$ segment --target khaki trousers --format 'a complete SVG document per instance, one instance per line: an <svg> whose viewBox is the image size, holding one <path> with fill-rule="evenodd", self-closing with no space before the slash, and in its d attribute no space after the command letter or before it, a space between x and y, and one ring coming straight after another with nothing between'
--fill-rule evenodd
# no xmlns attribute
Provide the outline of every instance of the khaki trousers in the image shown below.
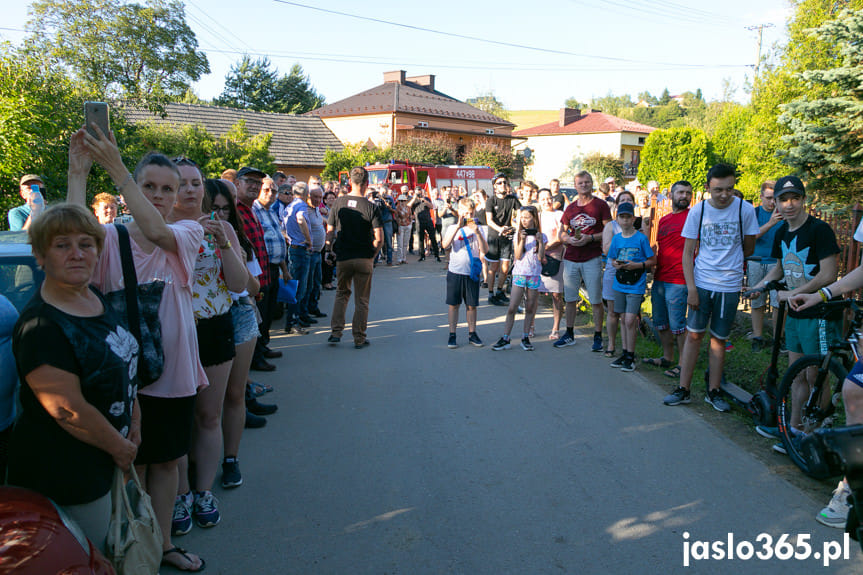
<svg viewBox="0 0 863 575"><path fill-rule="evenodd" d="M351 281L355 292L354 303L354 313L352 321L352 332L355 344L362 344L366 339L366 334L372 277L374 267L372 259L357 258L337 262L337 288L331 321L332 336L341 337L345 327L345 316L347 307L351 294Z"/></svg>

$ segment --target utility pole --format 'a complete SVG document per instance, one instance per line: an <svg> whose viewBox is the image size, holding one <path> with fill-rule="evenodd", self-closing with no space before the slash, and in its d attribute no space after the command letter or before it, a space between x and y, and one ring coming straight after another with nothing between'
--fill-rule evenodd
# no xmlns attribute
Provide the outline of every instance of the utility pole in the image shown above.
<svg viewBox="0 0 863 575"><path fill-rule="evenodd" d="M766 23L753 26L746 27L746 29L752 31L757 30L758 34L758 38L757 57L755 67L754 65L756 77L760 69L762 46L762 34L764 28L770 28L775 26L771 23Z"/></svg>

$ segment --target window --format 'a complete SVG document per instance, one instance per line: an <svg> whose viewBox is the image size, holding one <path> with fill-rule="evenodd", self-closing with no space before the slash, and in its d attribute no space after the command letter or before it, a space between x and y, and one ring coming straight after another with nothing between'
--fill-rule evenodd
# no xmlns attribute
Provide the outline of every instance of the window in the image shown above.
<svg viewBox="0 0 863 575"><path fill-rule="evenodd" d="M494 133L494 129L487 129L486 128L485 133L489 135L493 135Z"/></svg>
<svg viewBox="0 0 863 575"><path fill-rule="evenodd" d="M645 144L646 138L644 137L639 137L638 139L638 143L641 145Z"/></svg>
<svg viewBox="0 0 863 575"><path fill-rule="evenodd" d="M428 179L428 171L424 170L417 170L417 185L424 187Z"/></svg>
<svg viewBox="0 0 863 575"><path fill-rule="evenodd" d="M426 128L428 127L428 123L424 121L418 121L417 126L422 128Z"/></svg>

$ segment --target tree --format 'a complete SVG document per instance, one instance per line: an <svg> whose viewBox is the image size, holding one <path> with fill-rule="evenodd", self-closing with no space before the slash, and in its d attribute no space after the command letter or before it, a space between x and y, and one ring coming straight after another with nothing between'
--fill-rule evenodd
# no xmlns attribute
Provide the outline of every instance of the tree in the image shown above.
<svg viewBox="0 0 863 575"><path fill-rule="evenodd" d="M465 154L463 161L464 165L481 166L489 166L496 172L503 172L509 177L513 177L514 157L509 148L502 148L496 141L486 138L481 138L473 141Z"/></svg>
<svg viewBox="0 0 863 575"><path fill-rule="evenodd" d="M616 181L624 181L624 172L622 159L618 156L610 154L604 155L598 152L594 152L583 158L581 162L581 168L591 173L595 182L602 182L610 177L614 177Z"/></svg>
<svg viewBox="0 0 863 575"><path fill-rule="evenodd" d="M591 109L598 109L605 113L616 116L620 116L623 111L634 107L635 104L629 94L625 94L621 96L615 96L610 92L605 96L591 99L590 106Z"/></svg>
<svg viewBox="0 0 863 575"><path fill-rule="evenodd" d="M476 97L467 99L465 102L486 112L504 120L509 120L509 113L502 102L496 98L493 91L489 91Z"/></svg>
<svg viewBox="0 0 863 575"><path fill-rule="evenodd" d="M411 138L393 145L391 153L393 158L415 162L437 164L456 164L456 144L444 134L434 134L429 136Z"/></svg>
<svg viewBox="0 0 863 575"><path fill-rule="evenodd" d="M751 107L733 103L727 103L718 119L714 130L710 137L716 161L720 161L733 165L737 165L745 151L744 139L752 113Z"/></svg>
<svg viewBox="0 0 863 575"><path fill-rule="evenodd" d="M580 110L585 109L590 107L589 105L581 102L574 97L566 99L564 103L564 107L572 109Z"/></svg>
<svg viewBox="0 0 863 575"><path fill-rule="evenodd" d="M253 60L250 56L244 55L240 62L232 66L225 79L225 86L221 95L213 101L218 105L260 111L299 114L318 108L325 102L324 98L314 90L308 78L304 75L302 67L295 63L289 74L280 78L276 69L271 68L271 61L266 57Z"/></svg>
<svg viewBox="0 0 863 575"><path fill-rule="evenodd" d="M46 63L6 45L0 48L0 159L0 211L4 216L0 222L0 229L7 229L6 210L22 203L18 191L19 178L24 174L33 173L41 175L46 184L49 201L65 197L69 137L83 124L83 101L86 97L61 68Z"/></svg>
<svg viewBox="0 0 863 575"><path fill-rule="evenodd" d="M812 34L826 44L837 47L841 60L836 66L826 69L805 71L797 75L811 92L822 93L829 89L830 96L817 98L810 95L804 95L779 107L784 111L779 117L780 124L786 126L791 133L781 138L788 148L784 153L784 161L808 177L808 186L815 191L828 191L834 195L847 197L863 191L863 87L863 13L845 10L838 17L813 30Z"/></svg>
<svg viewBox="0 0 863 575"><path fill-rule="evenodd" d="M666 105L672 102L671 96L667 87L663 90L663 91L659 100L659 104L662 105Z"/></svg>
<svg viewBox="0 0 863 575"><path fill-rule="evenodd" d="M178 0L145 0L144 4L130 3L119 0L37 0L29 7L28 36L24 44L28 51L68 67L77 80L85 84L87 89L108 98L134 99L157 110L168 99L184 94L191 83L210 71L206 54L197 50L197 39L186 23L183 3Z"/></svg>
<svg viewBox="0 0 863 575"><path fill-rule="evenodd" d="M325 167L320 176L325 180L338 180L339 171L347 171L356 166L361 166L367 163L373 164L388 160L392 154L390 148L377 149L373 148L371 149L364 145L359 143L353 144L346 144L341 151L335 151L331 149L326 150L324 156Z"/></svg>
<svg viewBox="0 0 863 575"><path fill-rule="evenodd" d="M706 183L706 174L709 167L714 162L710 143L705 133L700 129L681 127L654 131L648 137L642 150L638 173L639 181L655 180L667 187L677 180L684 179L692 183L694 189L703 189Z"/></svg>

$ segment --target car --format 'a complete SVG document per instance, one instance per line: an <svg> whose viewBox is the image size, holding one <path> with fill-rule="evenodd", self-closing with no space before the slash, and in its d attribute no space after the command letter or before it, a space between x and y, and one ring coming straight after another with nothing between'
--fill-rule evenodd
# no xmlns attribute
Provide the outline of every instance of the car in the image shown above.
<svg viewBox="0 0 863 575"><path fill-rule="evenodd" d="M29 301L44 279L44 274L37 264L35 258L32 254L27 232L0 232L0 293L7 297L20 313Z"/></svg>
<svg viewBox="0 0 863 575"><path fill-rule="evenodd" d="M91 543L77 524L58 506L50 499L32 490L3 485L0 489L0 567L0 573L14 573L18 575L52 575L56 574L95 575L116 575L113 566Z"/></svg>

